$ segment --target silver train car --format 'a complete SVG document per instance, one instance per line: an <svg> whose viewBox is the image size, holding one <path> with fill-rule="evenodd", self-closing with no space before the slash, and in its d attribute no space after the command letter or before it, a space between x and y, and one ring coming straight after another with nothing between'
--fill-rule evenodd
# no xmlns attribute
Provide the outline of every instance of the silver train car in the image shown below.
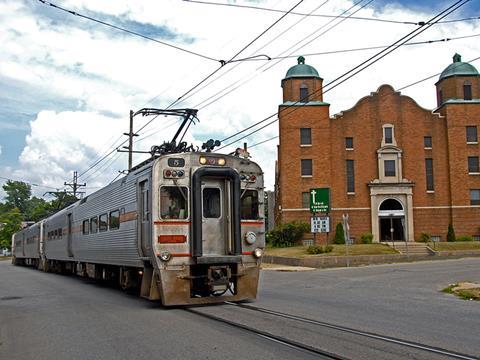
<svg viewBox="0 0 480 360"><path fill-rule="evenodd" d="M245 158L208 152L191 152L164 155L136 167L126 176L53 215L13 235L13 264L35 266L45 271L68 273L97 279L114 280L124 289L138 289L141 296L153 300L160 300L165 305L180 305L256 299L259 277L259 269L265 245L263 172L257 164Z"/></svg>

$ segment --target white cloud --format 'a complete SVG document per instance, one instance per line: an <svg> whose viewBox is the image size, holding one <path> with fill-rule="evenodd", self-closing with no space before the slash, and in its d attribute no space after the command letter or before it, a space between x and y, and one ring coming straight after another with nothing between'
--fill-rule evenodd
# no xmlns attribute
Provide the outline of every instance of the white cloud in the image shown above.
<svg viewBox="0 0 480 360"><path fill-rule="evenodd" d="M0 20L5 30L1 32L0 75L27 83L31 87L55 97L73 99L78 107L59 113L46 102L43 111L33 117L26 145L13 172L21 178L56 187L70 179L72 170L83 171L117 138L128 129L128 111L146 106L165 107L217 68L219 64L119 32L40 4L13 0L0 3ZM203 5L179 1L122 1L64 0L60 5L82 13L117 16L141 23L167 27L195 40L191 45L180 41L174 44L215 58L227 60L282 15L277 13ZM178 107L202 106L223 90L226 86L247 81L244 85L198 112L200 123L191 129L189 140L199 143L213 137L221 139L276 112L282 100L281 80L290 66L297 62L291 57L268 69L275 61L253 61L227 65L203 86L193 91ZM398 88L443 70L449 64L454 53L459 52L466 61L480 54L480 42L471 38L424 45L407 46L397 50L366 70L326 94L325 101L331 103L331 114L350 108L361 98L386 83ZM353 20L345 21L305 47L294 51L308 35L328 23L329 19L311 17L288 29L302 18L290 14L238 57L252 56L256 52L270 56L310 53L390 44L412 30L416 26ZM306 57L306 61L317 69L326 84L379 50ZM480 33L479 22L459 22L432 26L414 41L449 38ZM433 15L395 5L377 9L365 9L355 15L397 20L426 21ZM273 187L277 139L251 149L252 157L264 167L269 190ZM434 79L401 92L414 98L422 107L433 108L435 104ZM126 155L122 154L86 182L98 185L113 179L116 171L125 168ZM279 134L275 123L255 135L232 146L229 151L246 141L251 145ZM343 0L328 3L316 12L324 14L338 14L352 5L353 1ZM137 148L143 150L170 138L173 132L171 128L138 143ZM261 6L288 9L293 5L293 1L260 1ZM303 3L297 11L308 12L320 5L318 1L310 0ZM162 127L166 119L159 118L146 128L147 135ZM139 127L145 120L135 118L135 127ZM52 23L45 17L47 13L55 19ZM158 95L151 104L146 101ZM98 114L113 114L109 118ZM216 82L209 82L221 75Z"/></svg>

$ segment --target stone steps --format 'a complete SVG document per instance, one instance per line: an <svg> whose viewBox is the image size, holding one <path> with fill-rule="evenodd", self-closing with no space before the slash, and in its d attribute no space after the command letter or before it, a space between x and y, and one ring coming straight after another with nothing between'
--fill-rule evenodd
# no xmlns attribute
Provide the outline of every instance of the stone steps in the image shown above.
<svg viewBox="0 0 480 360"><path fill-rule="evenodd" d="M427 245L423 243L409 242L408 241L408 245L403 242L386 242L384 243L398 251L402 254L417 255L431 255L432 253L429 249Z"/></svg>

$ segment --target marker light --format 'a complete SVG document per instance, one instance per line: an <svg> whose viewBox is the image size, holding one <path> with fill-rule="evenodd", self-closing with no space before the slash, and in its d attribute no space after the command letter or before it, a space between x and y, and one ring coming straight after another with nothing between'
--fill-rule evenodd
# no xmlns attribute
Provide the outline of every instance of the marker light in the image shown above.
<svg viewBox="0 0 480 360"><path fill-rule="evenodd" d="M251 231L250 231L245 234L245 240L247 243L247 244L251 245L255 243L257 237L255 233Z"/></svg>

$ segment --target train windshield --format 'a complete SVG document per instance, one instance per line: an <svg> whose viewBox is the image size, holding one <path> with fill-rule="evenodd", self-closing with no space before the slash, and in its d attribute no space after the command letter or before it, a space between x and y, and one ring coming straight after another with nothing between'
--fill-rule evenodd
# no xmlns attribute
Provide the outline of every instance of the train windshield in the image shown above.
<svg viewBox="0 0 480 360"><path fill-rule="evenodd" d="M259 219L259 211L258 213L259 205L258 192L255 190L245 190L241 199L241 218L245 220L255 220Z"/></svg>
<svg viewBox="0 0 480 360"><path fill-rule="evenodd" d="M162 186L160 190L160 214L161 218L166 219L188 219L188 191L186 187L172 186Z"/></svg>

